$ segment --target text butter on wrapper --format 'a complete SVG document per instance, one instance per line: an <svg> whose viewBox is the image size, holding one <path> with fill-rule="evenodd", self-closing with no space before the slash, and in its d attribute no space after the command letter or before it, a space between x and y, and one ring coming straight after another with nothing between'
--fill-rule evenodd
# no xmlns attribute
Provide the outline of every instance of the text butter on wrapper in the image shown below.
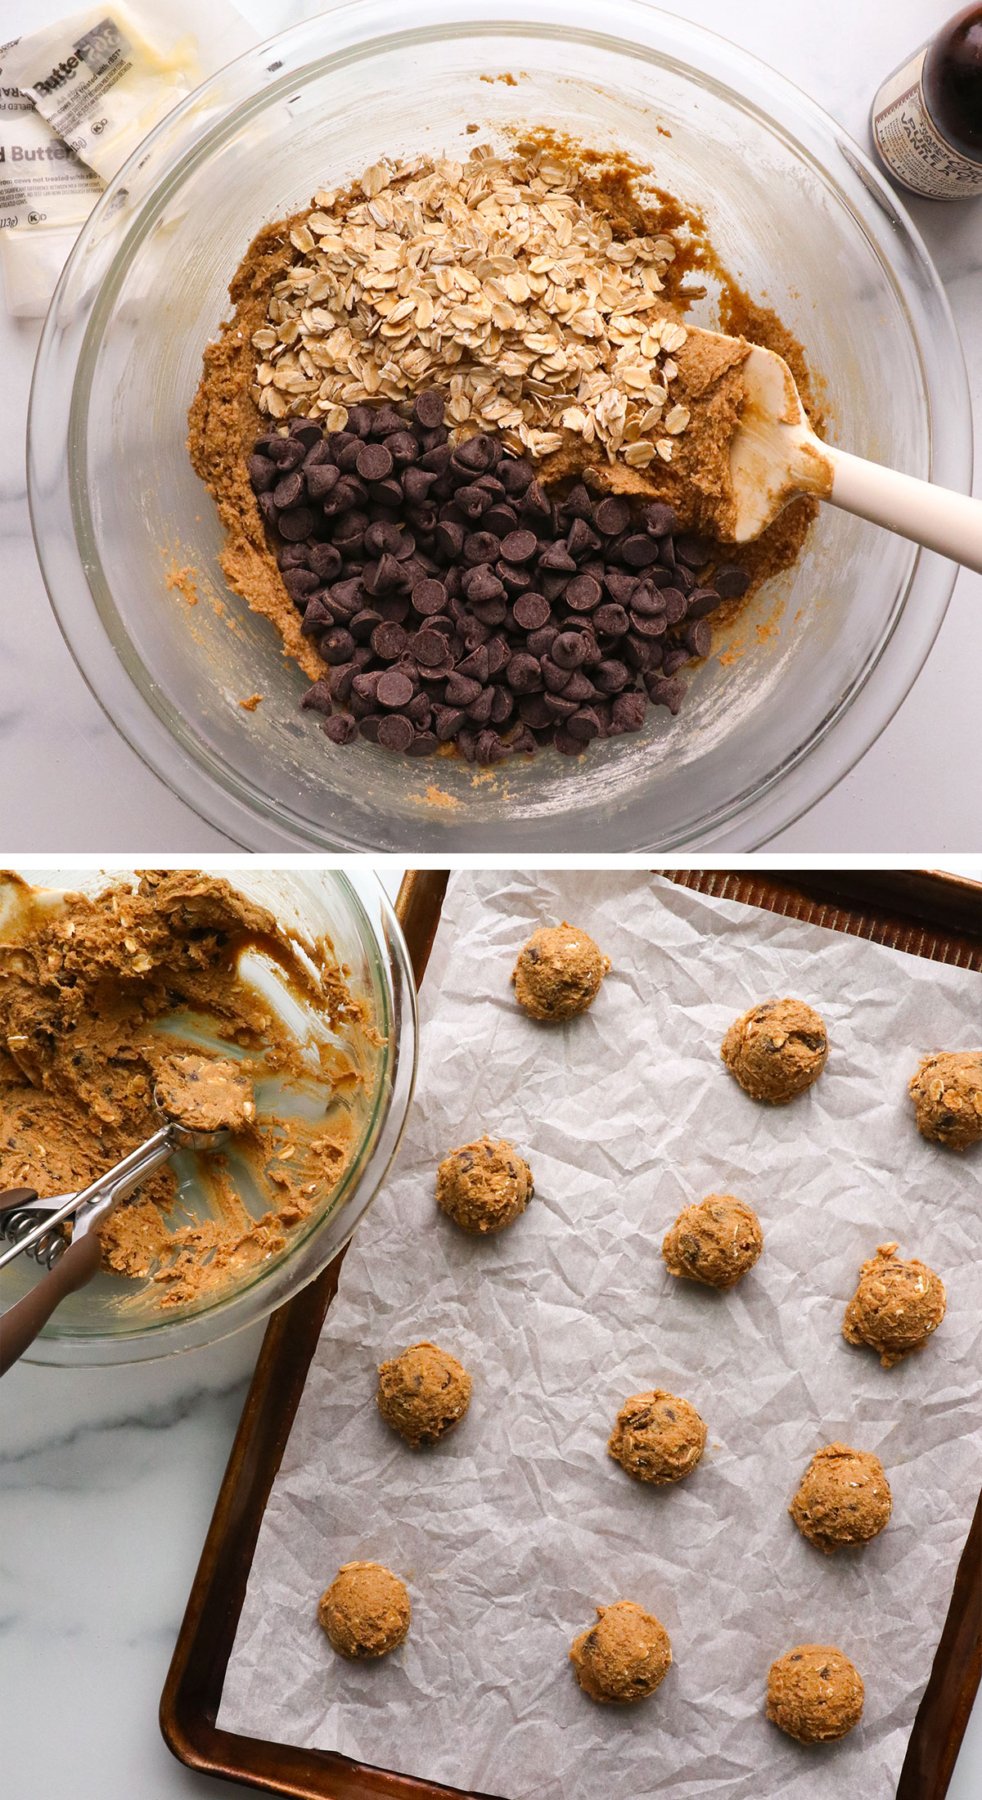
<svg viewBox="0 0 982 1800"><path fill-rule="evenodd" d="M19 131L26 117L33 128L35 147L48 146L43 166L59 172L60 260L49 254L46 266L56 265L42 302L27 307L18 268L27 256L21 244L10 249L23 227L55 223L54 181L43 206L32 191L17 208L3 200L0 245L9 299L20 298L20 311L43 314L71 242L65 230L77 232L99 193L149 131L211 73L258 41L256 31L224 0L169 0L163 16L149 16L138 6L110 0L18 40L0 53L0 76L6 90L32 113L17 112ZM71 154L67 163L51 154L51 133ZM35 171L43 164L37 155L31 165ZM70 217L65 213L70 201L75 205ZM31 215L47 213L43 221Z"/></svg>
<svg viewBox="0 0 982 1800"><path fill-rule="evenodd" d="M8 79L7 58L14 45L0 45L0 249L8 311L16 317L43 317L60 272L81 226L103 188L103 181L72 153L41 118L31 101Z"/></svg>

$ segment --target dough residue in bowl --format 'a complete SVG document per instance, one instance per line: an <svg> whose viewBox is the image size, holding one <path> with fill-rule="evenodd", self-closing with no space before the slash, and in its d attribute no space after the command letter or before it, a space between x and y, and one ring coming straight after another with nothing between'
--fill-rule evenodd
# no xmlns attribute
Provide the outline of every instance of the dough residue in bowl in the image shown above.
<svg viewBox="0 0 982 1800"><path fill-rule="evenodd" d="M341 1181L358 1145L352 1095L371 1088L377 1036L364 1002L352 995L327 939L301 951L268 910L251 902L222 879L187 870L141 873L136 886L116 880L95 896L30 887L10 873L0 883L0 1188L31 1185L43 1196L76 1192L158 1130L161 1117L153 1098L159 1080L166 1095L175 1064L204 1061L203 1039L212 1058L233 1062L244 1088L268 1079L277 1093L274 1105L241 1104L233 1117L228 1150L197 1157L196 1186L205 1199L191 1211L172 1164L165 1165L111 1215L100 1231L105 1269L159 1287L161 1307L184 1307L220 1291L288 1246L291 1232L320 1207ZM290 997L324 1028L302 1039L289 1029L274 1004L240 967L247 952L261 957ZM256 1217L241 1196L229 1156L248 1170L266 1205ZM307 1098L306 1110L283 1106L292 1088Z"/></svg>

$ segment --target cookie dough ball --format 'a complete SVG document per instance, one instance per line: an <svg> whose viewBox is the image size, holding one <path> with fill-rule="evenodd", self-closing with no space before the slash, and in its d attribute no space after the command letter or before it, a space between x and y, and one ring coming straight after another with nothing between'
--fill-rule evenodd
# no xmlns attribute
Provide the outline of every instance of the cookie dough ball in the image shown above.
<svg viewBox="0 0 982 1800"><path fill-rule="evenodd" d="M411 1615L410 1599L405 1584L384 1566L373 1562L352 1562L341 1567L333 1582L321 1597L318 1609L319 1621L336 1652L349 1659L372 1659L381 1657L399 1646L407 1636Z"/></svg>
<svg viewBox="0 0 982 1800"><path fill-rule="evenodd" d="M957 1150L962 1150L982 1142L982 1050L962 1052L942 1053L924 1058L909 1085L918 1129L927 1138Z"/></svg>
<svg viewBox="0 0 982 1800"><path fill-rule="evenodd" d="M918 1259L903 1260L896 1257L897 1242L880 1245L874 1257L863 1263L856 1291L846 1309L842 1330L848 1343L867 1346L879 1352L883 1367L891 1367L912 1351L921 1348L944 1318L947 1295L940 1277Z"/></svg>
<svg viewBox="0 0 982 1800"><path fill-rule="evenodd" d="M532 1018L547 1022L563 1021L583 1012L592 1004L611 965L592 938L582 931L563 922L560 926L542 928L536 931L521 950L512 978L518 1003Z"/></svg>
<svg viewBox="0 0 982 1800"><path fill-rule="evenodd" d="M829 1050L825 1023L817 1012L801 1000L786 998L766 1002L750 1009L730 1026L722 1044L721 1057L742 1088L754 1099L776 1105L788 1103L814 1083L824 1067Z"/></svg>
<svg viewBox="0 0 982 1800"><path fill-rule="evenodd" d="M633 1702L652 1694L664 1678L672 1662L669 1636L659 1620L632 1601L621 1600L608 1607L597 1606L597 1623L575 1639L569 1653L579 1685L591 1698L599 1702Z"/></svg>
<svg viewBox="0 0 982 1800"><path fill-rule="evenodd" d="M439 1166L436 1187L437 1204L454 1222L467 1231L483 1234L499 1231L511 1223L523 1212L534 1192L533 1178L529 1167L509 1142L485 1138L452 1150Z"/></svg>
<svg viewBox="0 0 982 1800"><path fill-rule="evenodd" d="M162 1113L192 1131L210 1132L222 1130L241 1131L256 1118L256 1108L252 1078L241 1065L231 1060L196 1054L183 1054L165 1057L157 1067L154 1080L154 1098Z"/></svg>
<svg viewBox="0 0 982 1800"><path fill-rule="evenodd" d="M707 1432L705 1423L690 1402L662 1390L655 1390L630 1397L621 1408L608 1443L608 1452L630 1476L642 1481L662 1485L678 1481L691 1473L703 1454Z"/></svg>
<svg viewBox="0 0 982 1800"><path fill-rule="evenodd" d="M766 1717L795 1740L806 1744L836 1740L846 1735L860 1720L864 1703L864 1683L851 1661L836 1647L802 1643L771 1664L768 1678Z"/></svg>
<svg viewBox="0 0 982 1800"><path fill-rule="evenodd" d="M819 1450L809 1464L788 1510L801 1532L811 1543L829 1555L841 1546L865 1544L881 1532L891 1518L892 1494L882 1463L875 1454L834 1443Z"/></svg>
<svg viewBox="0 0 982 1800"><path fill-rule="evenodd" d="M759 1258L763 1245L763 1236L758 1216L746 1203L732 1196L711 1194L701 1201L684 1208L663 1240L662 1248L664 1259L671 1274L722 1289L732 1288Z"/></svg>
<svg viewBox="0 0 982 1800"><path fill-rule="evenodd" d="M399 1356L380 1365L376 1404L384 1420L414 1448L436 1442L461 1420L469 1405L472 1387L470 1376L454 1356L428 1341L423 1341L404 1350Z"/></svg>

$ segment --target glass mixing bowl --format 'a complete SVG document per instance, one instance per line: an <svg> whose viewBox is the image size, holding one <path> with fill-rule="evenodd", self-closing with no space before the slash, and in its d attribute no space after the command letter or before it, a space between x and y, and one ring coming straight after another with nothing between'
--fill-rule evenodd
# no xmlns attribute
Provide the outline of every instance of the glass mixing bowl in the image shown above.
<svg viewBox="0 0 982 1800"><path fill-rule="evenodd" d="M955 575L951 563L827 507L796 570L762 591L693 679L679 719L653 708L642 734L593 747L582 762L550 752L478 773L461 761L403 759L363 743L337 751L296 707L307 681L283 656L272 626L228 593L217 561L222 540L212 504L186 458L186 413L200 375L202 350L228 309L226 285L258 227L307 203L316 188L345 182L382 153L468 150L470 122L487 134L517 124L551 125L653 164L658 184L701 209L725 265L796 332L824 383L834 439L856 453L963 490L972 466L969 397L958 339L936 273L902 208L860 151L827 115L775 73L718 37L638 1L419 0L402 30L387 0L349 0L242 57L207 83L148 137L99 202L62 277L41 341L31 405L29 475L36 543L53 605L80 668L110 717L152 768L201 814L249 848L318 847L424 852L657 851L689 845L749 850L811 805L867 750L911 688L941 624ZM175 564L195 570L202 599L192 610L167 582ZM253 713L237 702L257 691L266 696ZM713 324L712 297L695 317Z"/></svg>
<svg viewBox="0 0 982 1800"><path fill-rule="evenodd" d="M160 1287L104 1273L63 1301L28 1354L31 1361L70 1366L150 1360L220 1339L265 1316L319 1274L345 1244L378 1193L399 1144L413 1093L417 1056L416 990L401 929L382 889L372 876L300 870L231 869L197 864L206 873L223 877L247 898L268 909L301 946L329 935L339 963L347 968L350 991L364 1000L379 1035L372 1081L343 1102L354 1115L356 1147L346 1174L292 1233L284 1250L221 1290L179 1310L159 1308ZM18 871L33 885L96 894L112 881L137 879L130 870L61 872L43 869ZM45 1273L23 1254L0 1274L0 1308L5 1309ZM183 1208L195 1214L205 1203L195 1180L196 1156L174 1158ZM301 1039L306 1019L290 999L279 1010ZM273 1005L277 1004L277 983L264 980L261 964L249 972Z"/></svg>

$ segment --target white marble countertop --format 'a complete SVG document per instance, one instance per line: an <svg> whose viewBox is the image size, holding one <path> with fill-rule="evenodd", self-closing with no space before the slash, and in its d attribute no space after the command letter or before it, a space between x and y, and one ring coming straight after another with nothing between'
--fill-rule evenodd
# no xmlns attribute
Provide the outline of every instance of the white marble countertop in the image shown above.
<svg viewBox="0 0 982 1800"><path fill-rule="evenodd" d="M4 672L0 733L21 779L6 783L0 805L0 840L8 850L212 850L232 846L171 793L117 734L78 675L49 609L31 541L26 501L22 433L38 326L10 321L0 310L0 364L5 429L0 440L0 515L8 602L0 617L0 665ZM982 710L976 671L982 666L982 576L961 572L941 635L911 695L875 746L833 792L767 847L783 851L969 851L979 844L982 827L978 785L969 775L982 764ZM877 83L935 28L946 9L933 0L828 0L817 10L800 0L753 0L737 11L723 0L684 0L672 9L737 40L804 88L864 143L868 108ZM982 314L977 303L982 256L982 208L970 201L949 205L906 198L941 272L962 336L974 396L982 396ZM319 10L316 0L240 0L240 9L266 34ZM69 9L68 0L0 0L0 40Z"/></svg>
<svg viewBox="0 0 982 1800"><path fill-rule="evenodd" d="M192 1773L171 1758L158 1731L157 1716L160 1694L264 1328L259 1325L220 1345L143 1367L71 1371L18 1365L0 1385L0 1417L5 1521L0 1552L0 1688L6 1800L204 1800L254 1792ZM947 1800L975 1800L982 1787L982 1695L975 1704ZM398 891L400 871L394 867L383 878L391 896ZM982 856L960 871L982 881Z"/></svg>

